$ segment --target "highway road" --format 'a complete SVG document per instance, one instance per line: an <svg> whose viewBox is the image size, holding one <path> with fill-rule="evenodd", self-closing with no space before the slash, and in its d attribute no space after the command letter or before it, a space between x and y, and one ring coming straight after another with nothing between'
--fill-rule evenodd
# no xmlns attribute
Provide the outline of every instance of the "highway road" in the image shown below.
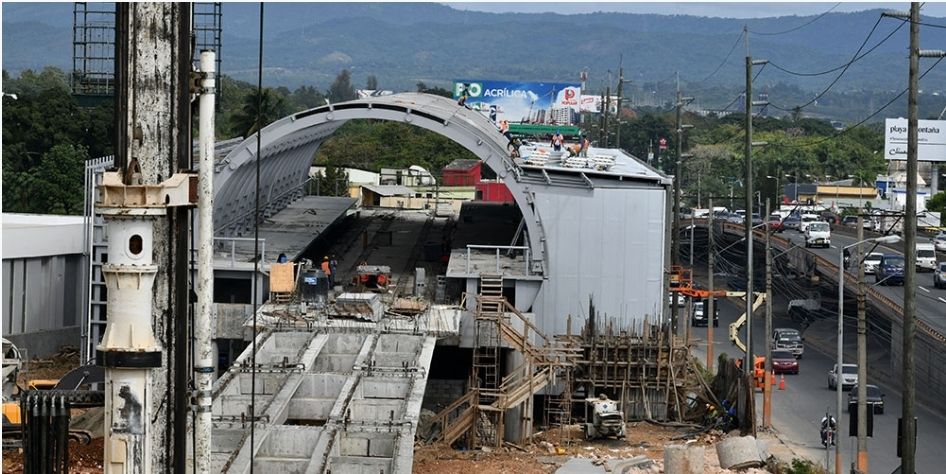
<svg viewBox="0 0 946 474"><path fill-rule="evenodd" d="M917 317L942 334L946 335L946 289L936 289L933 284L933 272L917 272ZM815 248L807 249L837 264L841 248L856 242L856 238L834 232L831 237L832 243L830 248ZM896 303L902 305L904 290L903 286L889 286L879 285L874 287ZM802 234L792 230L788 230L778 235L789 240L794 244L804 247L804 239ZM902 254L895 250L881 245L875 251L886 253ZM866 275L867 284L875 284L873 275Z"/></svg>
<svg viewBox="0 0 946 474"><path fill-rule="evenodd" d="M786 391L773 391L773 425L780 433L780 437L796 452L823 465L827 461L833 470L833 448L829 454L820 444L819 422L826 411L836 413L835 392L827 388L827 373L834 364L836 343L836 320L821 320L805 329L806 350L800 365L800 375L786 375ZM869 440L869 472L874 473L890 473L900 464L896 454L897 419L901 411L898 381L885 377L875 377L869 372L869 383L878 384L886 395L885 414L876 415L874 437ZM946 446L946 418L941 411L933 412L928 407L918 406L917 471L923 473L943 472L943 451ZM740 351L728 341L728 325L742 313L733 302L722 301L720 308L720 324L714 334L715 354L726 353L733 357L741 357ZM847 410L843 413L841 438L844 467L850 466L856 447L855 438L847 436ZM801 327L785 315L786 299L776 296L773 301L774 315L773 327ZM692 345L695 355L705 362L706 328L691 328ZM846 326L845 363L856 361L855 328L852 322ZM753 323L753 345L760 349L765 342L764 312L758 312ZM878 366L885 364L880 358L886 357L887 351L880 346L868 351L872 360L877 360ZM757 395L757 410L761 425L762 397L760 391ZM847 395L845 391L843 400L846 406Z"/></svg>

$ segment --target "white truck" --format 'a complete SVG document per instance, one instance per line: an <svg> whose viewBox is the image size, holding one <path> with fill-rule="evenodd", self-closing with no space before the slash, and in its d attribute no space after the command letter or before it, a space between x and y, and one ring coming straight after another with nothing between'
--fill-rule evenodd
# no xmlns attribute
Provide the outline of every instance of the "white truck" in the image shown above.
<svg viewBox="0 0 946 474"><path fill-rule="evenodd" d="M831 231L830 226L826 221L809 222L804 231L805 241L805 247L807 248L817 246L830 247L831 237Z"/></svg>
<svg viewBox="0 0 946 474"><path fill-rule="evenodd" d="M935 247L933 243L916 243L916 264L917 270L922 270L935 271L937 262Z"/></svg>

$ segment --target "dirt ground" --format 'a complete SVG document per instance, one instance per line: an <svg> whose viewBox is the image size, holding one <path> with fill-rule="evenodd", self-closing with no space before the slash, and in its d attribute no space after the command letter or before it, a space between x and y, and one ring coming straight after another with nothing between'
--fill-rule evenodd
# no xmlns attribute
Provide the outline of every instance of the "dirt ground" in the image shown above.
<svg viewBox="0 0 946 474"><path fill-rule="evenodd" d="M88 445L84 445L73 442L70 442L69 472L73 474L98 474L103 473L103 468L104 438L96 438ZM7 451L3 452L2 471L5 474L17 474L23 472L23 455L21 450L15 451Z"/></svg>
<svg viewBox="0 0 946 474"><path fill-rule="evenodd" d="M664 444L683 443L672 438L688 433L689 429L660 426L645 422L627 423L625 440L611 439L584 441L580 425L573 425L564 432L560 429L537 433L529 444L519 445L506 445L501 448L467 451L456 450L440 446L420 446L415 449L413 472L417 474L452 473L474 473L481 474L504 473L552 473L572 457L590 458L596 462L644 455L655 461L654 467L641 472L662 472ZM706 446L705 473L723 473L730 472L719 467L713 444L722 438L724 434L716 432L699 436L693 442ZM742 472L767 472L759 470L750 470Z"/></svg>

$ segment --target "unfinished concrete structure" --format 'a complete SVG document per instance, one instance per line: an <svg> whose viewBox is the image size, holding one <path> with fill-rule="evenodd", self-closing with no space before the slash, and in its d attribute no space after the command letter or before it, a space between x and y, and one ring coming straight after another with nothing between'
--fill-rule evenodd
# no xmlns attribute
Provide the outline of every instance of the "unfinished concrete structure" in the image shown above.
<svg viewBox="0 0 946 474"><path fill-rule="evenodd" d="M213 472L249 473L251 463L261 472L313 473L332 472L359 473L410 472L413 460L413 444L431 360L437 338L456 334L459 321L459 310L439 305L411 320L385 318L378 322L331 319L316 311L306 311L297 305L263 305L260 314L260 326L269 327L256 338L255 367L251 345L213 387ZM257 406L254 434L250 436L250 404ZM256 394L252 391L254 371Z"/></svg>

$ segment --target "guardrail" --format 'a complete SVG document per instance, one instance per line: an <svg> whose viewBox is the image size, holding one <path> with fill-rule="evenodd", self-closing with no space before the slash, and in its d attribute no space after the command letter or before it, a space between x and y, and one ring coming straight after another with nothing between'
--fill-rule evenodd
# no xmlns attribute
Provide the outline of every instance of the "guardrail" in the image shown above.
<svg viewBox="0 0 946 474"><path fill-rule="evenodd" d="M878 303L899 315L902 322L903 314L903 306L875 288L871 287L867 291L868 296ZM834 280L838 272L837 264L832 262L828 259L806 249L801 249L812 255L820 268L825 268L825 276ZM916 324L918 329L932 338L946 345L946 336L930 326L917 317ZM744 226L739 224L724 221L719 223L724 232L728 230L739 235L744 234ZM793 245L790 241L782 237L772 235L769 242L782 246L781 251ZM858 284L853 274L845 272L845 283L854 286ZM708 219L694 219L694 225L708 226ZM764 239L764 230L758 229L753 232L755 238Z"/></svg>

